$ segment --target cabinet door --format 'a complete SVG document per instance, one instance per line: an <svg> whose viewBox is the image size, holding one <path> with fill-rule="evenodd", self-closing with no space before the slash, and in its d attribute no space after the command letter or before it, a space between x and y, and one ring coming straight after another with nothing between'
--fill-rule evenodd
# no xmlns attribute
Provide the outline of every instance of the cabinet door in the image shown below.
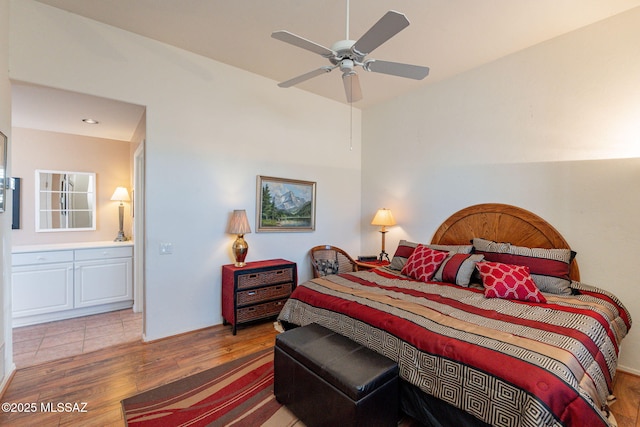
<svg viewBox="0 0 640 427"><path fill-rule="evenodd" d="M110 259L87 261L76 261L75 266L75 307L78 308L123 301L132 300L132 258L115 258Z"/></svg>
<svg viewBox="0 0 640 427"><path fill-rule="evenodd" d="M67 263L59 263L39 265L19 266L14 266L12 270L12 309L14 318L72 309L74 301L73 296L73 263Z"/></svg>

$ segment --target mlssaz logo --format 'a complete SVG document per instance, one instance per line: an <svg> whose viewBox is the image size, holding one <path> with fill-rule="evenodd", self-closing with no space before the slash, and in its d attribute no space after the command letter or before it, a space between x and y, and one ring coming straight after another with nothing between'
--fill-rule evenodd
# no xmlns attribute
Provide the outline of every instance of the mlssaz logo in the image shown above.
<svg viewBox="0 0 640 427"><path fill-rule="evenodd" d="M40 407L41 405L40 412L48 412L81 413L87 413L87 402L41 402Z"/></svg>

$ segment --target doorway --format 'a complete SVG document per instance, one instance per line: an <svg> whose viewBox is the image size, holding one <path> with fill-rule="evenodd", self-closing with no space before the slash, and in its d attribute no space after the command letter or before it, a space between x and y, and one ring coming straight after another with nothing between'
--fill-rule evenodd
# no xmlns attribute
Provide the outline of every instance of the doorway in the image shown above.
<svg viewBox="0 0 640 427"><path fill-rule="evenodd" d="M114 141L125 146L123 155L129 158L114 164L113 169L118 171L118 178L111 182L116 185L125 185L132 189L132 198L130 207L131 234L134 238L133 275L133 308L124 310L114 307L115 311L30 326L15 328L12 335L14 358L19 369L25 365L20 361L27 358L43 361L69 356L73 350L78 354L131 340L139 340L143 338L144 284L144 148L146 128L146 107L73 92L15 82L12 85L12 127L15 131L12 143L12 171L21 170L25 175L24 184L34 186L34 174L29 172L33 166L27 162L37 161L36 153L29 154L29 159L13 157L20 153L17 135L26 131L46 132L68 140L86 138L88 144L97 141ZM112 241L118 230L109 224L91 232L71 233L63 231L59 233L36 233L34 227L34 208L25 206L22 212L22 229L13 230L12 241L13 246L78 243ZM70 144L57 148L60 157L67 153L69 158L79 158L78 169L89 168L87 160L94 157L81 147L85 155L69 151ZM116 222L117 217L107 200L97 214ZM97 175L97 180L109 180L111 166L102 166L102 173ZM113 191L109 183L109 189L103 188L99 197L109 197ZM83 118L92 118L106 126L86 124ZM54 156L39 160L50 162ZM29 196L30 203L36 198Z"/></svg>
<svg viewBox="0 0 640 427"><path fill-rule="evenodd" d="M145 180L145 148L146 140L143 140L136 150L134 155L133 182L134 180L133 199L133 224L134 248L134 302L133 311L137 313L144 312L145 303L144 292L144 243L145 239L144 218L145 194L144 190ZM144 323L143 325L143 336L144 334Z"/></svg>

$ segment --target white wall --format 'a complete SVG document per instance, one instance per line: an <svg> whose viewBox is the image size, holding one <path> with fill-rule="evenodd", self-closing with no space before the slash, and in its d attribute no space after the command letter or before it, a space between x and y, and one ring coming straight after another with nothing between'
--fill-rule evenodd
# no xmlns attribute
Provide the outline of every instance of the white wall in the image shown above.
<svg viewBox="0 0 640 427"><path fill-rule="evenodd" d="M10 252L11 244L11 216L3 212L0 216L0 278L1 282L0 291L0 395L7 383L10 373L15 367L12 361L12 343L10 283L11 270L10 265L11 256ZM9 0L0 0L0 131L6 135L11 145L11 93L8 75L9 31Z"/></svg>
<svg viewBox="0 0 640 427"><path fill-rule="evenodd" d="M393 101L367 110L363 114L363 215L383 206L391 208L399 225L390 229L387 238L391 254L400 238L408 238L417 241L429 241L438 225L455 211L475 203L496 202L517 205L542 216L561 232L576 251L583 281L609 290L621 298L635 319L640 319L640 295L637 291L638 268L635 258L640 248L640 192L638 186L640 177L640 8L628 12L530 48ZM640 328L635 326L623 343L619 366L640 374ZM363 218L363 250L373 252L379 245L379 233Z"/></svg>
<svg viewBox="0 0 640 427"><path fill-rule="evenodd" d="M11 49L10 78L17 80L135 103L147 107L146 140L146 339L155 339L221 322L221 265L233 262L230 250L234 237L224 233L232 209L244 208L252 218L256 213L256 175L263 175L317 181L317 214L316 231L312 233L253 233L245 236L250 246L248 261L273 258L284 258L297 262L301 280L310 277L307 249L317 244L334 243L356 254L359 250L360 202L360 114L354 109L353 151L349 150L349 107L294 89L282 90L272 81L152 40L141 37L28 0L11 1ZM173 255L159 255L160 242L173 243Z"/></svg>

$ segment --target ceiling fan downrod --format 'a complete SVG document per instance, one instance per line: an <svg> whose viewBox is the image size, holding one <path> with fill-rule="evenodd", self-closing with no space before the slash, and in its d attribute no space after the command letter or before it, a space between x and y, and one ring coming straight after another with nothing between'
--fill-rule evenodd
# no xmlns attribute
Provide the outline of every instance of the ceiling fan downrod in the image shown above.
<svg viewBox="0 0 640 427"><path fill-rule="evenodd" d="M346 33L345 40L349 40L349 31L350 11L350 0L346 0Z"/></svg>

